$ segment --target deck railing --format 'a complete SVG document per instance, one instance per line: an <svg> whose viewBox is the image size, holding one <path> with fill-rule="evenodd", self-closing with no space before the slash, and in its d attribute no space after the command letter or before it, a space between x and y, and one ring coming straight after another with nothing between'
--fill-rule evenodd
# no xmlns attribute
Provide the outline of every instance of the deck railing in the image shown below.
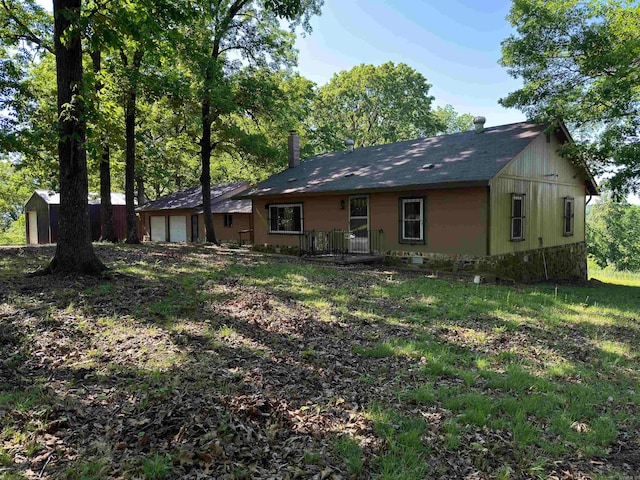
<svg viewBox="0 0 640 480"><path fill-rule="evenodd" d="M305 231L299 238L299 247L300 255L367 255L378 254L383 251L383 246L384 234L383 230L370 230L364 229L352 231L342 230L334 229L336 230L324 231L317 230Z"/></svg>

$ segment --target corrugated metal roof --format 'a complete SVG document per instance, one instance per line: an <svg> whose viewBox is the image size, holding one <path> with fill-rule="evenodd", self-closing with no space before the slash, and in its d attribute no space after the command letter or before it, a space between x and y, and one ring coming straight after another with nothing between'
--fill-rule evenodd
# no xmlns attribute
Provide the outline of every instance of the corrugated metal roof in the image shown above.
<svg viewBox="0 0 640 480"><path fill-rule="evenodd" d="M111 200L111 204L114 205L122 205L122 206L126 205L126 198L124 193L113 192L110 194ZM89 201L89 204L100 204L102 199L98 197ZM134 204L138 205L137 204L137 198L134 198ZM91 198L91 193L90 196Z"/></svg>
<svg viewBox="0 0 640 480"><path fill-rule="evenodd" d="M524 122L488 128L481 133L471 131L356 149L350 153L342 151L315 156L262 182L233 198L247 198L270 195L356 191L370 191L386 189L437 186L464 184L485 184L549 125Z"/></svg>
<svg viewBox="0 0 640 480"><path fill-rule="evenodd" d="M39 195L47 204L51 204L56 205L60 203L60 194L54 191L50 190L35 190L35 193Z"/></svg>
<svg viewBox="0 0 640 480"><path fill-rule="evenodd" d="M200 186L197 186L175 192L159 198L138 208L137 211L172 210L177 209L202 209L202 190ZM249 185L248 182L236 182L216 185L211 185L211 202L212 208L218 203L224 200L219 198ZM223 212L227 214L233 212Z"/></svg>
<svg viewBox="0 0 640 480"><path fill-rule="evenodd" d="M60 193L50 190L34 190L47 204L52 205L60 205ZM126 205L125 194L117 192L111 192L111 201L112 205ZM98 194L90 192L88 196L88 204L101 204ZM136 202L138 200L133 200Z"/></svg>

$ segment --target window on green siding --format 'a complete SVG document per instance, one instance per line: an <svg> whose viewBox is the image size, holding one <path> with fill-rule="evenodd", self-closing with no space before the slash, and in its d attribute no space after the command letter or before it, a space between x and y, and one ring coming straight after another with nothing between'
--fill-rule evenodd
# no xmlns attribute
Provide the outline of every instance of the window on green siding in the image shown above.
<svg viewBox="0 0 640 480"><path fill-rule="evenodd" d="M573 197L564 197L563 231L564 236L572 236L574 233L574 216L575 212L574 207L575 203Z"/></svg>
<svg viewBox="0 0 640 480"><path fill-rule="evenodd" d="M521 241L525 239L525 194L512 193L512 206L510 236L511 241Z"/></svg>

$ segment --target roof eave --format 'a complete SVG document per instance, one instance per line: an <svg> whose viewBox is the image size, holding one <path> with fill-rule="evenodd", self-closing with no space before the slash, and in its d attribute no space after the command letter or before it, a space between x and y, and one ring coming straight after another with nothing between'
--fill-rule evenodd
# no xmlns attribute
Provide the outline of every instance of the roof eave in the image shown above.
<svg viewBox="0 0 640 480"><path fill-rule="evenodd" d="M587 192L592 195L600 195L599 190L595 179L584 160L580 159L578 161L579 166L583 169L587 176L586 183ZM561 119L557 119L553 125L559 129L571 144L576 144L572 137L565 123Z"/></svg>
<svg viewBox="0 0 640 480"><path fill-rule="evenodd" d="M444 182L429 184L418 184L402 185L383 187L377 187L354 189L328 190L316 191L277 192L260 194L238 196L233 198L242 199L250 199L274 197L287 196L291 197L298 196L312 196L335 195L393 192L399 192L425 190L437 190L446 189L465 188L489 185L489 179L484 180L463 181L451 182Z"/></svg>

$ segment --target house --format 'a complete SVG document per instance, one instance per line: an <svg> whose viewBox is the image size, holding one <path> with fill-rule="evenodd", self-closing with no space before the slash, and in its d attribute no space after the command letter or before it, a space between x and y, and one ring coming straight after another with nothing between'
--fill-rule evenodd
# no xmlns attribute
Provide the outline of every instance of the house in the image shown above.
<svg viewBox="0 0 640 480"><path fill-rule="evenodd" d="M48 190L35 190L25 205L26 221L26 244L41 244L56 243L58 234L58 222L60 206L60 193ZM113 216L114 228L118 239L122 240L126 238L126 204L124 194L115 192L110 194L113 207ZM102 235L102 226L100 214L100 198L90 192L88 199L92 241L99 241Z"/></svg>
<svg viewBox="0 0 640 480"><path fill-rule="evenodd" d="M483 117L477 117L472 131L356 149L347 141L347 150L319 155L300 163L297 134L290 133L289 168L248 189L235 198L252 199L254 216L254 241L257 247L269 249L289 249L303 253L381 253L394 260L439 268L464 269L519 280L562 278L586 278L585 205L592 195L598 195L596 182L584 164L570 161L558 154L559 147L573 141L563 123L521 123L485 128Z"/></svg>
<svg viewBox="0 0 640 480"><path fill-rule="evenodd" d="M168 242L198 242L203 241L205 237L202 198L202 189L198 186L175 192L159 198L138 208L139 220L139 229L145 239L153 241ZM253 227L252 219L251 202L247 200L236 200L229 198L249 187L248 181L215 185L211 186L211 207L213 215L214 228L218 240L222 241L237 240L241 241L245 239L250 241ZM245 235L241 240L240 235Z"/></svg>

